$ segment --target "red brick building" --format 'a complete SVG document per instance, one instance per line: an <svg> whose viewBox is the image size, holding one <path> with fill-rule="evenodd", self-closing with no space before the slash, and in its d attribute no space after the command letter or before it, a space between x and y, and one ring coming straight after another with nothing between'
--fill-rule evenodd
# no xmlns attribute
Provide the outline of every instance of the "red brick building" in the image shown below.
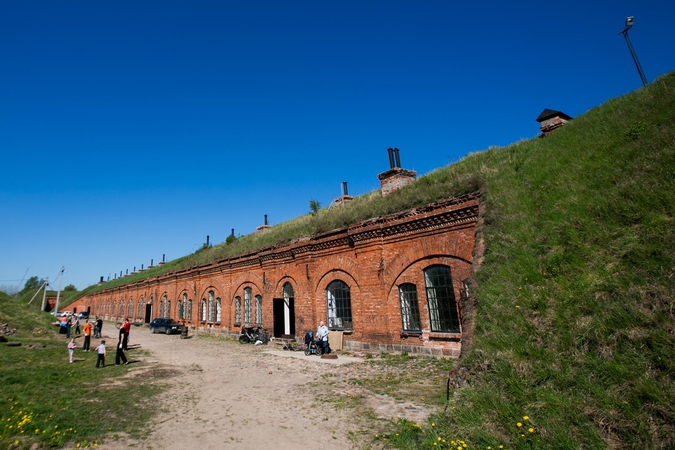
<svg viewBox="0 0 675 450"><path fill-rule="evenodd" d="M343 332L343 346L348 350L388 351L454 357L460 356L463 333L462 307L468 291L466 280L471 276L479 202L477 194L435 202L425 207L367 221L283 245L189 269L99 291L78 299L70 308L111 319L129 317L147 323L155 317L171 317L187 324L194 332L221 334L236 337L243 325L263 326L274 336L293 335L301 339L306 331L315 330L320 320L324 320L331 330Z"/></svg>

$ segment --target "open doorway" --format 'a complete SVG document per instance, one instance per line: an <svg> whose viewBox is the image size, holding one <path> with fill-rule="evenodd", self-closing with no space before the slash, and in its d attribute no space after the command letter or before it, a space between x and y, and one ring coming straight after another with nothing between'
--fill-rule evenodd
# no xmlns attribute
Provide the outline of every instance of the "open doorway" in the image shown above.
<svg viewBox="0 0 675 450"><path fill-rule="evenodd" d="M280 337L285 336L294 338L295 332L294 298L287 299L277 298L273 300L273 331L274 337Z"/></svg>

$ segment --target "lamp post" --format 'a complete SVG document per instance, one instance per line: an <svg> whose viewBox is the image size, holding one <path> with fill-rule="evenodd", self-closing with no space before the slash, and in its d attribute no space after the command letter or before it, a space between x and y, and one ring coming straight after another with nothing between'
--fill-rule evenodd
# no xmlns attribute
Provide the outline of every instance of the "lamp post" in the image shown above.
<svg viewBox="0 0 675 450"><path fill-rule="evenodd" d="M624 30L617 34L623 34L627 45L631 54L633 60L642 82L643 86L647 86L648 82L642 68L636 53L633 47L628 34L628 30L633 26L634 22L634 16L629 16L625 22L625 26Z"/></svg>

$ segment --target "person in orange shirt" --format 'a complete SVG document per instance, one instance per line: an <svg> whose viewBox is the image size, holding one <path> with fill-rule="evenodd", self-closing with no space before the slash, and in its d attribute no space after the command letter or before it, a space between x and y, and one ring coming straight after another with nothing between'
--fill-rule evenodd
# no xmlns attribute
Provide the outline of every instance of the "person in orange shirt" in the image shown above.
<svg viewBox="0 0 675 450"><path fill-rule="evenodd" d="M91 321L87 320L86 324L84 325L83 330L84 336L83 351L89 351L90 349L90 340L93 327Z"/></svg>

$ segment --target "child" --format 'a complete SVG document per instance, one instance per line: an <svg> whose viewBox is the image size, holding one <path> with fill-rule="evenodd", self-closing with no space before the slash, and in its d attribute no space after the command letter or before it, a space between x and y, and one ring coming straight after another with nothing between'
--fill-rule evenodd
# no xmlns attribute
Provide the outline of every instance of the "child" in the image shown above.
<svg viewBox="0 0 675 450"><path fill-rule="evenodd" d="M73 358L74 350L76 346L74 339L71 339L67 346L68 347L69 357L69 362L72 363L73 363Z"/></svg>
<svg viewBox="0 0 675 450"><path fill-rule="evenodd" d="M106 351L105 340L102 340L101 343L96 349L98 356L97 362L96 364L96 368L99 368L99 364L102 364L102 367L105 367L105 359Z"/></svg>

